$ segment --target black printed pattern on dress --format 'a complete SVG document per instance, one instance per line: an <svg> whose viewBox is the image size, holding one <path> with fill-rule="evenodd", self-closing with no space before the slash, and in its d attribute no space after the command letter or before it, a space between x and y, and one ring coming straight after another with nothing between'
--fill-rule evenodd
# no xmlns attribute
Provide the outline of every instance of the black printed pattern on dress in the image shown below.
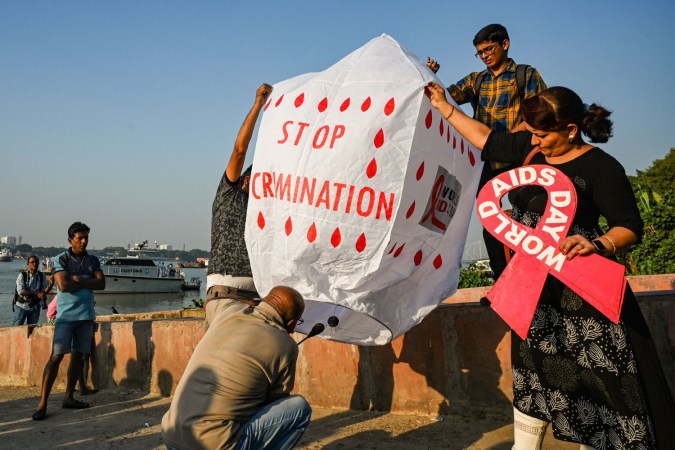
<svg viewBox="0 0 675 450"><path fill-rule="evenodd" d="M644 450L656 448L654 430L639 377L637 364L623 323L615 324L559 281L549 275L525 342L512 332L512 343L514 406L525 414L551 423L555 438L590 445L597 449L627 449ZM543 215L537 212L526 211L514 205L513 218L534 229ZM591 240L599 235L599 229L587 230L573 223L568 234L580 234ZM579 177L573 179L577 190L584 189Z"/></svg>
<svg viewBox="0 0 675 450"><path fill-rule="evenodd" d="M230 184L225 174L223 174L212 206L211 249L208 270L208 274L221 273L237 277L252 276L249 258L244 240L248 194L240 188L238 184Z"/></svg>

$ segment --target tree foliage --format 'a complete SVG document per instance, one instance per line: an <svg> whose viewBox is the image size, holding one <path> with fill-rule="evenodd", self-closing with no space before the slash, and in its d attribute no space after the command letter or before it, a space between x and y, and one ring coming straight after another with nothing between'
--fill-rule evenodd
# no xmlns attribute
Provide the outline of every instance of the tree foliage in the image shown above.
<svg viewBox="0 0 675 450"><path fill-rule="evenodd" d="M209 252L201 249L193 249L188 251L176 250L158 250L157 256L164 258L177 258L182 261L187 262L194 262L198 258L209 258ZM35 254L41 257L55 256L65 251L68 247L50 247L32 246L29 244L24 244L15 247L15 250L26 257L31 254ZM89 248L88 252L97 256L104 256L108 257L115 256L123 256L127 255L127 249L120 246L115 246L111 247L106 247L102 249L97 249Z"/></svg>
<svg viewBox="0 0 675 450"><path fill-rule="evenodd" d="M459 277L458 288L467 288L487 286L494 284L492 277L492 273L480 269L476 263L472 263L468 268L461 268Z"/></svg>
<svg viewBox="0 0 675 450"><path fill-rule="evenodd" d="M619 257L619 261L625 265L629 275L635 275L675 273L675 148L671 148L665 159L655 160L649 168L644 171L637 171L637 175L629 178L635 194L643 221L645 225L641 243Z"/></svg>

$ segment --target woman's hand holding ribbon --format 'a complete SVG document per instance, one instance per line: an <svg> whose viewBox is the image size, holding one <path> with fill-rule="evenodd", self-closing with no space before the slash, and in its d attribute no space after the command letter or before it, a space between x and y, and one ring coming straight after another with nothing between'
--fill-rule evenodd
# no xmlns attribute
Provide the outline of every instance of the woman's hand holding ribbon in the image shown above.
<svg viewBox="0 0 675 450"><path fill-rule="evenodd" d="M559 247L559 249L563 255L565 255L567 260L571 260L578 255L587 255L597 253L595 246L587 239L581 235L573 235L565 238Z"/></svg>

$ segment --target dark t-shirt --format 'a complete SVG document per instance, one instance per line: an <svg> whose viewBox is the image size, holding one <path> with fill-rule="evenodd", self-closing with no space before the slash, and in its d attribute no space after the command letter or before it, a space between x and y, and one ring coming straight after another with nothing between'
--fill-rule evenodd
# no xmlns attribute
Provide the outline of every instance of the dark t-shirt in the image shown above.
<svg viewBox="0 0 675 450"><path fill-rule="evenodd" d="M248 193L241 189L241 182L232 183L228 179L225 172L221 179L212 207L211 250L208 268L208 274L223 273L237 277L252 276L251 268L244 237L248 197Z"/></svg>
<svg viewBox="0 0 675 450"><path fill-rule="evenodd" d="M617 160L596 146L573 160L560 164L549 164L542 153L535 154L530 163L553 166L572 179L577 196L577 208L569 235L580 234L590 240L602 234L598 224L600 216L606 217L609 228L617 226L628 228L640 238L642 234L643 224L631 186L624 169ZM485 161L497 161L512 162L521 165L532 148L530 131L514 133L491 132L480 157ZM545 209L547 197L545 189L538 186L529 186L519 190L509 198L513 206L513 218L530 227L536 226Z"/></svg>

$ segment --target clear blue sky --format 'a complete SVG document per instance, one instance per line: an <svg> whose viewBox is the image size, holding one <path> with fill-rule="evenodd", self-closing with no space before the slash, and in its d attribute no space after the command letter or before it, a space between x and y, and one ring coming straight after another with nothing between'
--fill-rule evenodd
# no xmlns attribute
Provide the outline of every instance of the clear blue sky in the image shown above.
<svg viewBox="0 0 675 450"><path fill-rule="evenodd" d="M597 1L538 2L535 8L523 2L371 1L298 2L158 1L36 1L0 0L0 235L23 236L23 241L35 245L66 245L66 228L77 219L92 227L91 246L98 248L146 239L189 249L210 247L210 211L214 193L232 149L234 138L261 81L273 84L299 74L323 70L378 35L386 33L423 59L428 54L442 62L440 77L447 85L482 67L470 42L483 25L496 22L507 26L511 39L510 57L538 68L548 85L564 85L576 90L587 103L597 102L614 111L615 135L603 148L617 157L631 175L667 153L675 144L675 121L671 109L675 101L675 2Z"/></svg>

